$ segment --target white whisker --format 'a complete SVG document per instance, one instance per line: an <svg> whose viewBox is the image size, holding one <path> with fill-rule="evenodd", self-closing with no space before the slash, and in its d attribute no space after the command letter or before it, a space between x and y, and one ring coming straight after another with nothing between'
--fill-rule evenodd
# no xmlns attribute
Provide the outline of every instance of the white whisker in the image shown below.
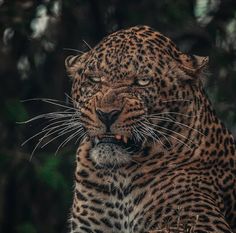
<svg viewBox="0 0 236 233"><path fill-rule="evenodd" d="M201 115L202 114L193 115L189 115L181 113L168 111L169 112L164 112L152 114L149 116L155 116L168 115L172 115L170 114L174 115L178 115L180 116L191 117L189 118L193 117L196 117Z"/></svg>
<svg viewBox="0 0 236 233"><path fill-rule="evenodd" d="M55 105L64 109L64 111L59 111L51 112L39 115L32 118L26 121L20 123L25 124L33 122L40 119L42 120L46 120L47 124L39 132L32 136L22 143L22 146L31 140L39 136L40 137L31 154L30 158L31 160L35 152L39 147L42 149L50 143L63 136L68 135L68 137L64 140L61 143L57 148L56 153L58 153L59 149L63 147L73 139L78 136L77 142L83 139L86 135L86 131L85 133L80 120L80 114L77 108L73 107L76 101L73 100L70 96L66 94L69 101L69 103L72 107L68 106L68 100L65 106L64 104L65 102L57 100L42 98L38 98L26 100L21 102L40 100L39 101Z"/></svg>
<svg viewBox="0 0 236 233"><path fill-rule="evenodd" d="M21 102L37 101L42 101L42 102L51 104L57 106L67 109L76 110L76 108L72 107L74 106L70 107L69 106L62 104L66 102L61 101L48 98L31 98L33 99L21 100Z"/></svg>
<svg viewBox="0 0 236 233"><path fill-rule="evenodd" d="M154 143L157 139L164 147L164 144L156 134L153 129L153 128L147 125L142 122L138 122L142 125L143 125L142 130L145 132L147 132L147 135L152 138L152 139Z"/></svg>
<svg viewBox="0 0 236 233"><path fill-rule="evenodd" d="M46 136L49 136L61 130L66 126L72 123L68 123L68 121L64 120L63 120L61 121L54 122L46 126L38 133L37 133L26 140L20 145L23 146L28 142L34 138L40 135L41 134L45 133ZM58 128L61 127L59 130L55 131L52 133L50 132ZM79 122L76 124L81 125ZM61 125L56 125L56 124L60 124ZM73 124L75 124L74 122Z"/></svg>
<svg viewBox="0 0 236 233"><path fill-rule="evenodd" d="M21 122L17 122L17 123L22 124L27 124L33 121L38 120L43 118L48 119L55 120L53 119L63 118L70 117L74 115L76 113L64 113L63 115L63 112L49 112L51 113L47 113L36 116L26 121Z"/></svg>
<svg viewBox="0 0 236 233"><path fill-rule="evenodd" d="M192 102L192 100L180 99L173 99L171 100L160 101L163 103L174 102Z"/></svg>
<svg viewBox="0 0 236 233"><path fill-rule="evenodd" d="M153 131L158 133L164 136L166 135L168 138L168 136L176 140L182 144L183 144L190 149L191 149L190 146L188 146L185 142L170 134L157 129L152 127L152 125L156 127L158 127L168 131L172 131L172 133L176 133L178 134L177 132L170 130L166 129L168 128L161 127L157 125L151 124L149 124L149 125L152 129ZM143 123L143 127L147 127L148 125L145 125L149 122L146 121L145 123L141 122ZM178 135L181 136L188 140L189 140L189 139L180 134ZM168 139L169 144L171 145L170 141Z"/></svg>
<svg viewBox="0 0 236 233"><path fill-rule="evenodd" d="M85 52L77 49L67 48L63 48L63 50L73 51L77 52L81 54L84 54Z"/></svg>
<svg viewBox="0 0 236 233"><path fill-rule="evenodd" d="M91 51L92 49L92 47L84 40L82 40Z"/></svg>
<svg viewBox="0 0 236 233"><path fill-rule="evenodd" d="M87 137L87 133L85 130L83 134L82 132L82 134L75 142L76 145L79 141L81 142Z"/></svg>
<svg viewBox="0 0 236 233"><path fill-rule="evenodd" d="M70 141L74 138L82 132L80 131L84 131L83 130L81 127L80 129L76 131L76 132L72 134L59 145L55 153L56 155L58 153L59 149L63 147Z"/></svg>
<svg viewBox="0 0 236 233"><path fill-rule="evenodd" d="M190 126L180 122L172 120L172 119L164 117L156 117L148 116L149 119L153 119L160 120L168 122L176 123L175 124L183 126L196 132L202 135L203 136L205 136L203 133L196 129L192 127L190 127Z"/></svg>
<svg viewBox="0 0 236 233"><path fill-rule="evenodd" d="M160 132L176 140L190 149L192 148L183 141L174 136L169 134L162 131Z"/></svg>
<svg viewBox="0 0 236 233"><path fill-rule="evenodd" d="M156 127L160 128L164 130L166 130L179 136L187 140L193 144L195 145L195 143L191 140L185 136L173 130L169 129L165 127L163 127L157 124L158 125L155 125L149 122L145 122L148 124L153 125Z"/></svg>
<svg viewBox="0 0 236 233"><path fill-rule="evenodd" d="M57 136L53 138L46 143L42 146L40 147L43 148L47 145L53 141L54 141L58 138L62 136L75 130L77 129L73 127L75 126L69 126L61 132L57 134ZM48 136L47 134L46 137L43 138L49 137ZM54 131L53 133L55 133Z"/></svg>
<svg viewBox="0 0 236 233"><path fill-rule="evenodd" d="M146 118L144 122L139 122L144 126L142 127L150 129L155 139L156 139L161 143L164 148L166 148L166 146L162 141L160 137L155 133L155 131L160 134L162 134L158 131L154 129L156 128L153 128L150 124L148 125L145 123L149 123ZM164 135L162 135L168 143L171 147L171 144L168 138Z"/></svg>

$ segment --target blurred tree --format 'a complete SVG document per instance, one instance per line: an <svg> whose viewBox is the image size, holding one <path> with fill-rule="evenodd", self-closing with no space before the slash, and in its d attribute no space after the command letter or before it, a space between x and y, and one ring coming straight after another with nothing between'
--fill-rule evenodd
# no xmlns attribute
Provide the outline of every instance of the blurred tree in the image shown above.
<svg viewBox="0 0 236 233"><path fill-rule="evenodd" d="M19 147L22 142L39 131L42 127L43 121L28 127L16 124L16 122L26 120L31 116L58 110L57 106L44 104L36 101L23 103L19 100L41 97L65 100L65 93L70 93L70 82L66 75L64 67L64 60L67 55L79 53L76 49L84 51L89 49L84 41L93 46L105 35L119 29L139 24L146 24L155 28L173 39L182 50L186 52L210 56L210 74L206 81L207 90L219 115L236 136L236 96L235 92L236 84L236 4L235 0L147 0L100 0L78 0L74 1L48 0L37 1L29 0L14 0L10 1L0 0L0 30L1 34L0 47L0 101L1 105L0 114L0 178L0 232L8 233L67 232L69 214L72 198L75 145L70 145L61 150L58 156L53 155L60 142L56 140L53 144L41 150L37 151L30 161L30 154L38 140L29 141L24 148Z"/></svg>

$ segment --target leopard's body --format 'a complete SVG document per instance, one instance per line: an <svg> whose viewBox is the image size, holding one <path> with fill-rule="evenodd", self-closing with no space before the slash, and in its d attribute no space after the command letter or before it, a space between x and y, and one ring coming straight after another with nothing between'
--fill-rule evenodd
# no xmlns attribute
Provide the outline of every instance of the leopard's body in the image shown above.
<svg viewBox="0 0 236 233"><path fill-rule="evenodd" d="M139 26L119 31L108 36L92 49L81 56L70 56L66 61L67 71L73 79L72 96L80 114L80 119L87 136L80 144L76 156L75 189L71 220L71 233L128 233L161 232L169 228L171 233L184 231L184 227L192 232L215 232L219 233L236 232L236 166L235 143L233 137L215 115L210 103L205 94L200 80L208 59L203 57L186 55L178 50L171 40L161 34L146 26Z"/></svg>

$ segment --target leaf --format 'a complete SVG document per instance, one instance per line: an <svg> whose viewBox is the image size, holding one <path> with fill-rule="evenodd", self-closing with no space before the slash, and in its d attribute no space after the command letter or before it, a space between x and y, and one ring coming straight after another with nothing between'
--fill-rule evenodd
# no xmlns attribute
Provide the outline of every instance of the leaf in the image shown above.
<svg viewBox="0 0 236 233"><path fill-rule="evenodd" d="M35 233L37 232L34 226L30 223L26 222L27 223L24 223L18 226L16 230L17 233Z"/></svg>
<svg viewBox="0 0 236 233"><path fill-rule="evenodd" d="M44 164L40 167L38 168L37 173L40 180L44 183L51 187L52 189L57 190L61 188L65 188L66 184L65 178L63 176L60 172L59 167L61 161L60 160L60 159L55 157L49 156L46 160Z"/></svg>
<svg viewBox="0 0 236 233"><path fill-rule="evenodd" d="M9 99L5 101L4 112L7 119L9 119L14 122L21 122L26 120L27 118L28 120L28 114L23 104L21 103L19 99Z"/></svg>
<svg viewBox="0 0 236 233"><path fill-rule="evenodd" d="M0 152L0 169L1 167L0 172L0 174L9 172L9 168L12 162L12 159L10 155L3 153Z"/></svg>

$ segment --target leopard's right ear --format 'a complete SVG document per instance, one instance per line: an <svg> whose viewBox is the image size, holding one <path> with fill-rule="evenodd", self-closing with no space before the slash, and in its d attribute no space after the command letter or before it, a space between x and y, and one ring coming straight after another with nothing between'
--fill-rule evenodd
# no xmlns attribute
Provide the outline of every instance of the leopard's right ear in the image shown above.
<svg viewBox="0 0 236 233"><path fill-rule="evenodd" d="M80 55L76 55L76 56L71 55L69 56L65 59L65 65L67 72L69 76L74 77L77 70L78 69L77 64L80 57Z"/></svg>
<svg viewBox="0 0 236 233"><path fill-rule="evenodd" d="M207 69L208 61L209 63L209 58L195 55L189 55L182 53L179 56L179 62L178 66L181 71L182 71L182 75L181 76L183 80L195 80L205 72L202 72Z"/></svg>

